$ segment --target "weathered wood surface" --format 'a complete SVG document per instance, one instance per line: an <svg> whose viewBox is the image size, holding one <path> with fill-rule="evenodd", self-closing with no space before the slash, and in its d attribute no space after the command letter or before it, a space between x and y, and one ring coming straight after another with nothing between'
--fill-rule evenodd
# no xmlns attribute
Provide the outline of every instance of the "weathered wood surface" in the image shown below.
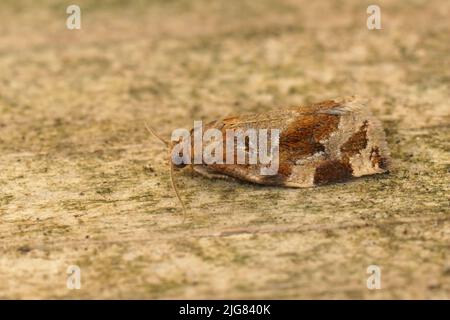
<svg viewBox="0 0 450 320"><path fill-rule="evenodd" d="M81 1L82 31L66 30L65 1L0 1L0 298L450 298L449 127L449 1L380 1L383 30L366 30L366 5L358 1L333 2L325 1L160 1L124 6L116 1ZM355 93L373 98L371 106L385 126L393 158L392 174L360 179L349 183L302 190L277 188L201 178L188 171L177 172L177 180L191 216L183 225L180 208L170 188L165 148L149 136L142 123L145 119L166 136L177 127L191 127L194 119L210 120L226 114L260 111L279 106L306 103ZM366 288L366 268L373 263L382 268L382 289L371 291ZM82 290L66 289L67 266L78 265L82 273Z"/></svg>

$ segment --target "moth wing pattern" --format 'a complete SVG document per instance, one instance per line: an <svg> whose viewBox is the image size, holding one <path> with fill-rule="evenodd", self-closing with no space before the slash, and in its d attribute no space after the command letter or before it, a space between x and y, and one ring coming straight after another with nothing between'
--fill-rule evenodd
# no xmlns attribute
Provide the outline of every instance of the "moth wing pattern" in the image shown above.
<svg viewBox="0 0 450 320"><path fill-rule="evenodd" d="M382 173L388 170L390 156L384 132L380 122L373 116L363 99L352 97L324 101L310 105L272 111L264 113L228 117L206 124L204 129L213 128L221 130L225 138L226 130L269 129L280 129L279 152L279 167L276 175L261 175L261 164L208 164L194 165L194 170L204 175L219 174L259 184L292 187L309 187L329 183L346 181L354 177Z"/></svg>

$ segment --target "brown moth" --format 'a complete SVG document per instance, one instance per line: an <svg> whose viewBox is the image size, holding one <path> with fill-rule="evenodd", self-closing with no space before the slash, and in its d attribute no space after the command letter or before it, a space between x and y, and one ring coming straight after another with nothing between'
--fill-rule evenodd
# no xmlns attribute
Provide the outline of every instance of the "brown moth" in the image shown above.
<svg viewBox="0 0 450 320"><path fill-rule="evenodd" d="M213 128L222 131L225 137L226 130L268 129L278 129L280 133L279 140L279 167L276 175L261 175L261 164L189 164L194 171L209 178L232 178L264 185L300 188L345 181L355 177L383 173L388 170L390 156L384 132L380 122L374 117L366 105L364 100L353 97L322 101L311 105L271 111L265 113L242 115L223 118L204 125L203 130ZM176 143L165 142L171 150ZM182 164L175 166L179 168L186 166ZM227 148L225 142L222 147Z"/></svg>

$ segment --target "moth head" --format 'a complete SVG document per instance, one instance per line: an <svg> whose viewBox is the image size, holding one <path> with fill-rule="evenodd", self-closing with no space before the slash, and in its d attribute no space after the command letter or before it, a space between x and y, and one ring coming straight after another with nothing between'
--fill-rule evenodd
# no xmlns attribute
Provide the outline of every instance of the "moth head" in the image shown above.
<svg viewBox="0 0 450 320"><path fill-rule="evenodd" d="M173 166L178 169L182 169L188 165L184 159L181 163L174 160L175 156L178 156L178 158L182 158L183 156L183 150L186 150L189 145L189 140L183 138L179 138L179 140L175 141L171 141L169 149L171 150L170 155L171 153L171 157L170 161L171 161ZM191 162L189 163L193 163L192 154L190 158Z"/></svg>

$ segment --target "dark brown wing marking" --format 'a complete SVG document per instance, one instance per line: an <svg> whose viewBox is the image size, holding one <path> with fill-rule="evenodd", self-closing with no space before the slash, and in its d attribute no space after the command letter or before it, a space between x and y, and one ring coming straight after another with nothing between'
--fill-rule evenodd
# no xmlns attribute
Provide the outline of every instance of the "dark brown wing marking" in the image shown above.
<svg viewBox="0 0 450 320"><path fill-rule="evenodd" d="M354 155L358 153L362 150L366 148L368 142L367 135L368 121L366 120L357 132L356 132L342 145L340 149L342 153L343 153L349 157Z"/></svg>
<svg viewBox="0 0 450 320"><path fill-rule="evenodd" d="M292 168L297 160L314 155L316 153L325 151L325 148L320 141L327 138L335 131L336 131L339 123L339 117L334 115L324 114L316 114L314 115L302 115L297 118L281 133L280 140L280 158L279 175L288 178L292 171Z"/></svg>
<svg viewBox="0 0 450 320"><path fill-rule="evenodd" d="M314 184L323 184L333 182L338 182L347 180L351 178L353 171L350 164L346 162L335 160L326 160L319 164L315 171L314 178Z"/></svg>
<svg viewBox="0 0 450 320"><path fill-rule="evenodd" d="M376 167L374 166L378 165L378 167L385 170L388 166L388 160L380 155L379 147L377 146L373 147L372 147L371 151L370 158L372 165L372 167Z"/></svg>

